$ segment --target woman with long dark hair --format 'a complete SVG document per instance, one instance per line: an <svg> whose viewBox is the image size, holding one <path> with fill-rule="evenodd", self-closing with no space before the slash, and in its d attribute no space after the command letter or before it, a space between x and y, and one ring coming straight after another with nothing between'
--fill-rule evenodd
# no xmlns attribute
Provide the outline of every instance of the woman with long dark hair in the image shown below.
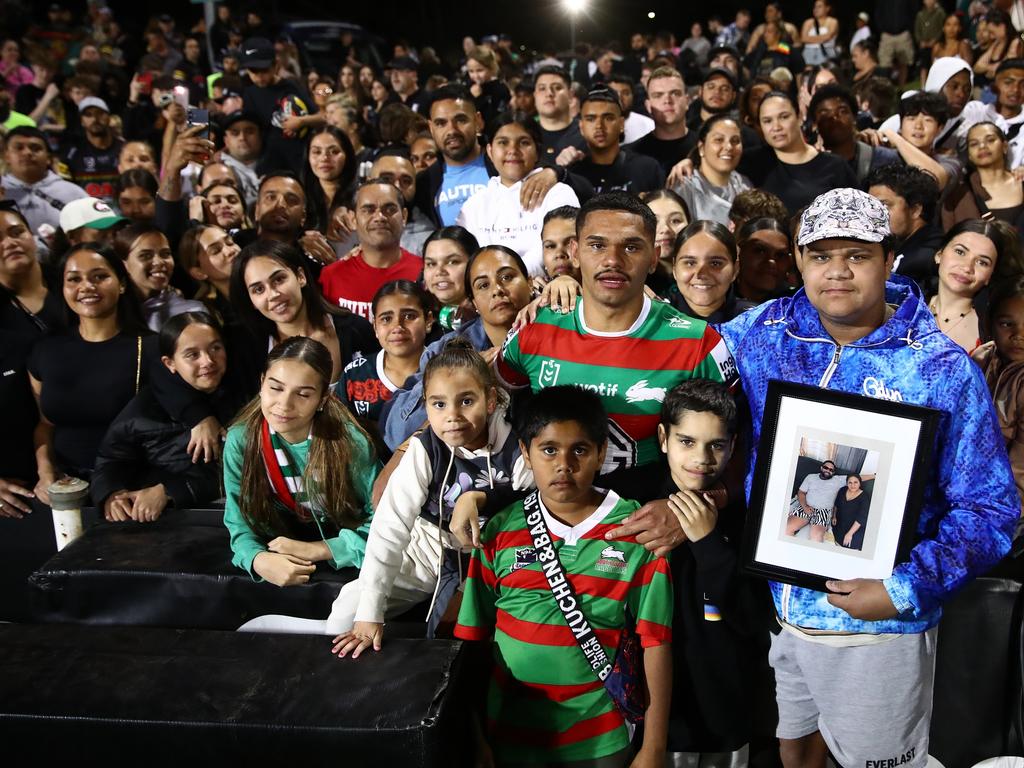
<svg viewBox="0 0 1024 768"><path fill-rule="evenodd" d="M38 481L34 494L48 504L48 486L65 474L87 479L91 475L99 444L109 424L148 380L144 346L150 347L149 332L142 321L123 260L104 247L88 243L75 246L65 255L57 270L67 311L68 332L40 339L33 350L29 362L30 383L41 415L34 437Z"/></svg>
<svg viewBox="0 0 1024 768"><path fill-rule="evenodd" d="M306 195L307 214L306 226L327 234L330 227L331 217L336 208L347 203L351 195L356 176L355 152L350 139L346 133L330 125L324 125L311 133L307 141L301 176Z"/></svg>

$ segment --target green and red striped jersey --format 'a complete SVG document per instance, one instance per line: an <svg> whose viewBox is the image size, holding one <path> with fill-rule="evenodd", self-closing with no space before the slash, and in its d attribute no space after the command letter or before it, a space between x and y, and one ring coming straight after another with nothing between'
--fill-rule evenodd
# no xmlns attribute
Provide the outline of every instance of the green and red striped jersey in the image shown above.
<svg viewBox="0 0 1024 768"><path fill-rule="evenodd" d="M590 759L613 754L629 745L625 722L581 651L549 587L537 559L521 500L494 516L484 530L482 548L473 553L455 635L466 640L493 640L495 664L488 699L488 716L492 747L504 762L529 764ZM645 648L670 642L673 602L670 570L666 559L656 557L631 538L607 542L603 537L639 507L638 502L622 500L610 490L596 511L582 522L571 528L550 515L541 501L542 514L568 578L579 599L582 610L610 660L615 657L627 609L636 622L636 630Z"/></svg>
<svg viewBox="0 0 1024 768"><path fill-rule="evenodd" d="M610 433L602 474L645 465L661 460L656 435L662 401L669 390L690 378L706 378L732 385L736 378L736 364L719 334L705 322L680 313L669 304L645 298L642 310L633 326L624 332L606 333L591 330L585 325L583 300L578 301L575 311L564 315L543 307L534 322L509 335L495 366L499 377L508 388L532 387L533 392L554 385L576 384L599 394L608 413Z"/></svg>

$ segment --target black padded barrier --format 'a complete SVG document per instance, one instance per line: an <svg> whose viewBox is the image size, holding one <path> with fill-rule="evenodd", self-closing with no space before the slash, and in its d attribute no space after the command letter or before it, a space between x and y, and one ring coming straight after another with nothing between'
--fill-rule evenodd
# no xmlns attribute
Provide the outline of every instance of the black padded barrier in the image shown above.
<svg viewBox="0 0 1024 768"><path fill-rule="evenodd" d="M162 629L0 624L0 739L6 765L196 765L277 765L422 768L466 765L472 752L467 715L460 708L461 645L458 641L394 639L358 660L338 659L329 653L329 640L324 637Z"/></svg>

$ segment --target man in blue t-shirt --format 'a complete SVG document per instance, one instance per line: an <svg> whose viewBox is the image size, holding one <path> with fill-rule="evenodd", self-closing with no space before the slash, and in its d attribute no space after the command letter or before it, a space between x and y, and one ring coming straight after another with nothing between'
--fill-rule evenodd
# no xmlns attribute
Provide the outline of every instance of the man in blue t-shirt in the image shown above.
<svg viewBox="0 0 1024 768"><path fill-rule="evenodd" d="M443 156L444 166L440 188L433 193L433 206L443 226L454 225L462 206L472 195L486 187L490 177L477 136L483 130L483 121L471 96L454 89L450 92L439 93L430 107L430 126L432 135Z"/></svg>

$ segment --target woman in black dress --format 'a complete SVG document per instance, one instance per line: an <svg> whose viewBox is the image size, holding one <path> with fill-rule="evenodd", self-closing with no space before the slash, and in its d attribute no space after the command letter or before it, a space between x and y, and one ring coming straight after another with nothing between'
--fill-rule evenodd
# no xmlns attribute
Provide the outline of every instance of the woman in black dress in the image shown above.
<svg viewBox="0 0 1024 768"><path fill-rule="evenodd" d="M862 477L858 474L852 473L847 476L846 489L840 490L836 498L833 514L833 532L837 546L857 550L862 550L865 529L870 501L870 494L864 493Z"/></svg>

